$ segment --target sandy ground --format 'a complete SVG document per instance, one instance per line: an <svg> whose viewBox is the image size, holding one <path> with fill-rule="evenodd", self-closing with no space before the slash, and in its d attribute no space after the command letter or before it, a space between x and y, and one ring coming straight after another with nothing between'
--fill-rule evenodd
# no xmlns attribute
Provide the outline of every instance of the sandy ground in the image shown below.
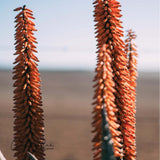
<svg viewBox="0 0 160 160"><path fill-rule="evenodd" d="M46 148L52 148L45 151L46 155L46 160L73 160L92 159L92 154L91 150L92 146L91 140L93 135L91 133L92 128L90 124L92 120L91 116L92 106L91 107L93 92L92 85L93 85L92 81L94 74L90 72L45 72L41 72L43 101L43 105L45 116L45 126ZM137 92L137 135L137 160L158 160L159 143L158 134L158 117L159 119L158 100L159 96L158 74L154 73L139 73ZM13 134L12 128L13 124L13 114L12 109L13 103L12 99L13 95L12 79L12 75L10 71L0 71L0 147L7 160L11 160L15 159L13 156L12 146Z"/></svg>

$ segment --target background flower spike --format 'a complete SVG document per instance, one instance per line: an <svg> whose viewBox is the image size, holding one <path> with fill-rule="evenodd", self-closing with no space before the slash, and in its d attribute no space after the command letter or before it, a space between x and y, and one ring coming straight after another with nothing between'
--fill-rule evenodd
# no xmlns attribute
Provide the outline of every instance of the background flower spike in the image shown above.
<svg viewBox="0 0 160 160"><path fill-rule="evenodd" d="M129 29L127 32L127 36L125 42L125 49L126 53L128 56L128 66L130 77L131 94L132 99L133 103L132 101L133 108L133 112L136 112L136 88L137 72L137 57L138 55L136 51L137 51L136 46L134 42L134 39L136 39L136 34L131 30L133 29ZM132 141L134 145L132 145L134 146L130 149L135 156L136 153L136 141L135 130L136 132L135 128L136 128L134 123L132 126L132 132L129 134L133 134L131 141ZM135 119L135 114L133 115L134 117ZM126 156L128 156L127 154ZM129 149L129 146L128 147Z"/></svg>
<svg viewBox="0 0 160 160"><path fill-rule="evenodd" d="M42 100L40 86L40 75L37 66L38 59L33 52L37 52L34 45L35 41L35 37L33 35L34 27L34 23L30 19L31 17L27 14L33 11L29 10L31 9L27 9L25 5L22 7L16 8L15 11L20 11L15 21L17 23L15 29L16 27L15 40L16 40L15 44L16 54L17 56L14 63L16 65L13 69L13 79L15 80L14 85L15 89L14 90L14 105L13 109L14 113L14 148L15 152L14 156L19 160L29 160L28 152L32 153L36 158L40 160L44 160L44 130L43 113L43 109L41 108L42 104Z"/></svg>

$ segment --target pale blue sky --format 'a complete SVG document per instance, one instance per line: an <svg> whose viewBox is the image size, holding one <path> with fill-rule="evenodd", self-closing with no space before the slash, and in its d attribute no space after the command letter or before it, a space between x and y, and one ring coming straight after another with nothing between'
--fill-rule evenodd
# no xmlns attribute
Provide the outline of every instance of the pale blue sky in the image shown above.
<svg viewBox="0 0 160 160"><path fill-rule="evenodd" d="M38 30L35 34L38 42L37 49L38 47L38 53L37 55L40 60L39 67L41 69L87 69L94 70L96 63L96 41L94 33L93 10L92 0L58 0L60 1L52 0L4 0L6 1L1 0L0 11L0 68L7 68L11 69L13 67L12 63L15 57L13 54L15 52L14 47L14 36L15 30L13 21L18 12L13 12L13 9L26 4L26 6L34 11L35 23ZM128 1L120 0L122 6L121 8L123 16L121 19L123 21L124 31L131 28L135 31L138 36L136 42L137 43L139 56L138 61L138 69L143 71L152 70L158 70L159 57L158 55L160 50L158 45L159 40L158 38L159 30L158 26L159 18L159 8L158 0L130 0Z"/></svg>

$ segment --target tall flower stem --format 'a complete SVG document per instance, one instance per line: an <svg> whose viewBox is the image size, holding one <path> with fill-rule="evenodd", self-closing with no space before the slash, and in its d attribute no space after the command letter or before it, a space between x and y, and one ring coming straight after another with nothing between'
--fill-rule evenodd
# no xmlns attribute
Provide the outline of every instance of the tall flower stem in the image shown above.
<svg viewBox="0 0 160 160"><path fill-rule="evenodd" d="M34 23L29 19L34 19L33 15L31 10L25 6L17 8L13 11L19 11L19 14L15 17L16 27L15 25L16 30L15 37L16 42L15 43L15 47L16 51L14 55L18 55L17 56L14 63L15 65L13 69L13 74L14 74L13 78L15 81L13 86L17 88L14 89L14 105L13 110L15 114L14 115L15 120L14 121L14 143L15 145L14 150L16 151L14 155L18 160L29 160L28 153L29 152L35 155L38 160L44 160L44 130L43 113L41 96L40 85L40 75L37 66L37 62L39 62L38 58L35 56L34 52L37 52L36 47L34 43L37 43L36 39L33 35L33 31L36 31Z"/></svg>

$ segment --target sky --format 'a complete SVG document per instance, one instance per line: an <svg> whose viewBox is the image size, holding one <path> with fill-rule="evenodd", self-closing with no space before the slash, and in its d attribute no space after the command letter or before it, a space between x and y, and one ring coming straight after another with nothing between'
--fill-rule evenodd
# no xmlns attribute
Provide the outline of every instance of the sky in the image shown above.
<svg viewBox="0 0 160 160"><path fill-rule="evenodd" d="M26 4L26 7L32 10L35 18L37 18L34 21L38 30L35 34L38 42L37 47L38 52L36 55L39 59L39 69L60 70L93 70L96 66L96 43L94 26L93 9L92 0L20 0L0 0L0 38L0 69L12 69L15 56L12 55L15 51L14 46L14 38L15 28L14 17L19 13L12 10L25 4ZM137 44L138 54L138 71L159 71L159 65L160 40L159 19L160 21L159 12L159 4L158 0L128 0L130 1L119 0L122 6L121 10L124 34L125 31L131 28L137 34L137 38L135 42Z"/></svg>

